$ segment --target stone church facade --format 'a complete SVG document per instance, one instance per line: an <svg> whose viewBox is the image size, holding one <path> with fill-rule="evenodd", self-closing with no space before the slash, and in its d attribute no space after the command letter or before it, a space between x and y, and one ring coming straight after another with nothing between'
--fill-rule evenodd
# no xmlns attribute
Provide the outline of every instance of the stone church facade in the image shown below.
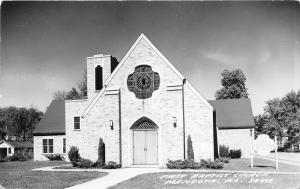
<svg viewBox="0 0 300 189"><path fill-rule="evenodd" d="M118 162L125 166L144 164L165 165L168 159L184 159L184 144L186 152L186 144L187 136L191 134L196 159L207 158L213 158L213 130L212 107L191 85L153 45L143 33L136 41L114 71L110 75L112 57L108 55L97 55L87 58L88 99L66 101L66 134L68 145L79 147L81 156L96 161L99 138L103 139L106 149L106 160ZM96 90L95 76L98 64L103 68L103 84L101 90ZM80 129L74 129L74 117L80 117Z"/></svg>
<svg viewBox="0 0 300 189"><path fill-rule="evenodd" d="M191 136L195 160L206 159L213 159L218 153L217 128L214 122L214 108L207 100L203 98L175 67L169 62L144 34L141 34L124 57L119 63L110 55L95 55L87 58L87 99L73 100L65 100L64 106L64 136L57 132L58 137L63 137L56 143L68 149L71 145L79 148L80 155L93 161L97 161L99 139L102 138L105 144L105 160L120 163L125 167L140 165L152 165L164 167L169 159L174 160L187 158L187 137ZM51 134L45 134L38 128L35 133L34 160L44 159L41 141L51 138ZM55 153L55 140L52 153ZM63 145L62 140L66 140Z"/></svg>

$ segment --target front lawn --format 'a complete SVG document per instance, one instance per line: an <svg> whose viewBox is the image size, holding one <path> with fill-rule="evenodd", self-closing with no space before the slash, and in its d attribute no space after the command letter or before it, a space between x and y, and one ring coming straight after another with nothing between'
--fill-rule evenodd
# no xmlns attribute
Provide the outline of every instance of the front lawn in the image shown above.
<svg viewBox="0 0 300 189"><path fill-rule="evenodd" d="M50 188L64 188L78 184L97 178L101 177L106 175L108 173L100 172L69 172L39 171L32 171L32 169L36 168L63 165L69 164L62 161L54 161L50 162L50 161L45 162L29 161L19 161L17 162L10 162L0 163L0 183L3 187L8 188L37 188L41 189L41 188L45 189Z"/></svg>
<svg viewBox="0 0 300 189"><path fill-rule="evenodd" d="M257 171L257 173L219 172L211 172L211 169L206 172L188 172L173 172L170 168L170 172L159 173L143 174L123 182L109 189L137 189L141 188L146 189L160 188L183 189L196 189L200 188L227 189L231 188L236 189L242 188L253 189L278 189L285 188L300 189L300 167L296 166L279 163L279 170L275 170L273 161L263 159L255 158L253 170L249 167L250 163L250 159L231 159L229 163L224 165L223 169L216 171ZM291 174L271 174L263 173L260 171L275 172L292 172ZM204 169L200 169L200 171L205 171ZM296 172L299 174L292 174Z"/></svg>
<svg viewBox="0 0 300 189"><path fill-rule="evenodd" d="M146 174L140 175L110 188L111 189L153 189L157 188L162 189L197 189L201 188L218 189L244 189L242 188L251 189L280 189L284 188L299 189L300 187L300 175L269 174L262 174L254 175L250 173L244 174L246 173L208 173L186 172L174 173L176 172L167 172L163 173L158 173Z"/></svg>

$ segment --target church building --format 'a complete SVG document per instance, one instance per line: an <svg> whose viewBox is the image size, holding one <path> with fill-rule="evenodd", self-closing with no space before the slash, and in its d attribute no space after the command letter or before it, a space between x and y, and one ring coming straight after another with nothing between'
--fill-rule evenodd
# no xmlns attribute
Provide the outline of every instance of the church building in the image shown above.
<svg viewBox="0 0 300 189"><path fill-rule="evenodd" d="M71 146L78 146L81 157L96 161L98 157L98 144L101 137L105 144L105 160L120 163L125 167L140 165L152 165L165 168L167 160L187 159L187 137L191 137L195 160L206 159L212 159L218 156L218 145L224 143L235 148L237 140L239 144L238 148L242 149L242 155L249 155L251 138L250 133L254 126L250 100L246 99L238 100L224 100L220 103L215 101L207 101L164 56L150 41L145 35L141 34L120 62L110 55L98 54L87 58L87 89L88 93L86 99L58 101L52 101L40 123L34 133L34 160L46 160L45 154L60 153L66 155ZM218 110L224 116L219 118ZM218 135L222 136L222 141L218 140Z"/></svg>

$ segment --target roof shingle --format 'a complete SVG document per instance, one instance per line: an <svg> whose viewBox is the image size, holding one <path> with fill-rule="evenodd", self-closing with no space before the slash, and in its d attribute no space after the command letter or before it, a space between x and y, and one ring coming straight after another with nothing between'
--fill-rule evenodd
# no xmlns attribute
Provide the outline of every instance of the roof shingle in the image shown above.
<svg viewBox="0 0 300 189"><path fill-rule="evenodd" d="M47 109L45 113L37 127L34 131L34 135L36 136L51 135L64 135L65 133L65 105L64 101L54 100L53 100Z"/></svg>
<svg viewBox="0 0 300 189"><path fill-rule="evenodd" d="M253 128L254 126L254 120L253 116L251 103L250 99L246 98L244 99L232 99L216 100L212 100L208 101L214 108L216 112L216 122L217 126L221 129L235 129L237 128L241 129L246 128Z"/></svg>

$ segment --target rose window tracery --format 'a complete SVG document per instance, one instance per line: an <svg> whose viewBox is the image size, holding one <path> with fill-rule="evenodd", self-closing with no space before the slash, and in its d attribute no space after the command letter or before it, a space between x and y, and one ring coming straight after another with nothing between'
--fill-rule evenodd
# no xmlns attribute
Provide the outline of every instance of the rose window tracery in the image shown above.
<svg viewBox="0 0 300 189"><path fill-rule="evenodd" d="M153 71L151 67L147 65L141 65L136 67L134 72L128 76L127 83L127 84L129 91L133 92L138 99L146 99L151 97L153 92L159 88L160 82L160 78L158 73Z"/></svg>

